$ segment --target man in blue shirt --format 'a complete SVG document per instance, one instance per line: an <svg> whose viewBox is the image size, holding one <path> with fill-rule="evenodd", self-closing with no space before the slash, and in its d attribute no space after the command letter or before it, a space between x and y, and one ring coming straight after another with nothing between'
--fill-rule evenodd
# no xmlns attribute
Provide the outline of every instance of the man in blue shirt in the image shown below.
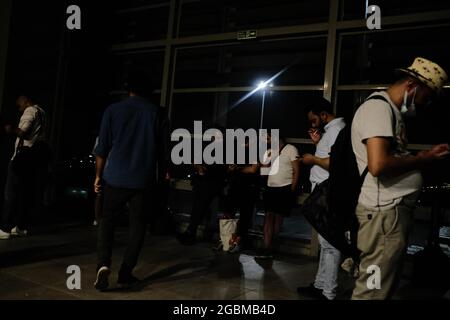
<svg viewBox="0 0 450 320"><path fill-rule="evenodd" d="M148 91L146 87L148 83L145 77L136 73L131 75L126 85L129 96L126 100L109 106L104 113L101 125L98 144L94 151L96 156L96 176L94 186L96 194L102 192L104 197L103 210L99 226L98 237L98 258L97 277L94 285L97 290L105 290L109 284L108 279L110 271L114 231L114 219L126 203L129 203L129 224L130 240L119 272L118 281L118 286L129 286L139 281L132 275L132 271L135 266L144 240L146 225L145 217L150 187L154 186L156 174L156 146L158 122L158 108L143 97Z"/></svg>
<svg viewBox="0 0 450 320"><path fill-rule="evenodd" d="M334 115L330 102L322 98L312 107L308 114L308 119L312 128L309 133L313 142L316 146L316 150L315 155L305 154L302 158L302 163L306 165L313 165L310 174L310 179L313 191L317 185L329 178L329 155L339 133L343 129L345 125L343 118L338 118ZM308 287L298 288L298 293L312 295L324 299L335 300L338 285L337 278L341 257L341 253L319 234L319 242L321 247L319 267L316 277L315 282Z"/></svg>

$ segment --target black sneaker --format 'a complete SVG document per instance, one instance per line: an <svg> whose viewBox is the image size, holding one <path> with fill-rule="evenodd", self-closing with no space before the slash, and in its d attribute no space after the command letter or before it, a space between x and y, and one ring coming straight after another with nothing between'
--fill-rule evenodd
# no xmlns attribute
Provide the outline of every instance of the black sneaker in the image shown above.
<svg viewBox="0 0 450 320"><path fill-rule="evenodd" d="M108 266L103 266L98 269L97 274L96 280L94 284L95 289L102 291L107 289L109 285L109 281L108 279L111 272Z"/></svg>
<svg viewBox="0 0 450 320"><path fill-rule="evenodd" d="M196 243L196 239L195 235L189 232L187 232L177 235L177 239L181 245L193 245Z"/></svg>
<svg viewBox="0 0 450 320"><path fill-rule="evenodd" d="M317 288L312 284L311 284L307 287L299 287L297 288L297 292L301 295L307 296L313 298L321 300L329 300L323 295L322 290L321 290Z"/></svg>
<svg viewBox="0 0 450 320"><path fill-rule="evenodd" d="M119 288L128 288L133 286L139 283L140 281L139 279L135 277L130 273L119 272L118 281L117 279L117 284Z"/></svg>

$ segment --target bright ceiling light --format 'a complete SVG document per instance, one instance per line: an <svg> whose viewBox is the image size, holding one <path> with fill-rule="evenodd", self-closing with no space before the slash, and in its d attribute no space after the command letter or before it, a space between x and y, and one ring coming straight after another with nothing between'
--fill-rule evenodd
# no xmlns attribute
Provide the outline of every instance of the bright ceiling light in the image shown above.
<svg viewBox="0 0 450 320"><path fill-rule="evenodd" d="M266 84L268 83L264 81L260 81L257 87L258 90L261 90L266 88L268 84Z"/></svg>
<svg viewBox="0 0 450 320"><path fill-rule="evenodd" d="M259 90L264 90L268 87L272 87L271 88L275 85L271 82L271 79L264 81L260 81L257 86L256 88L257 92Z"/></svg>

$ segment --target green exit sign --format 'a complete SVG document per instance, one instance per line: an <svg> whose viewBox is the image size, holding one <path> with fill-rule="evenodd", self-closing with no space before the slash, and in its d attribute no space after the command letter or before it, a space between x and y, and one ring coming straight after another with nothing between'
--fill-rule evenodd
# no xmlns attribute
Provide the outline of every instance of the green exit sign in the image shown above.
<svg viewBox="0 0 450 320"><path fill-rule="evenodd" d="M242 31L238 31L237 34L237 39L240 40L244 40L253 39L257 38L257 30L244 30Z"/></svg>

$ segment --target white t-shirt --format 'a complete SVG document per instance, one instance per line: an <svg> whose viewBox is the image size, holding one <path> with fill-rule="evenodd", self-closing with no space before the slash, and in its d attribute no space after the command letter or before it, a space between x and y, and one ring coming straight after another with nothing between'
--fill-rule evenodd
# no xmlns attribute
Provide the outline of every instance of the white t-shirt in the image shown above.
<svg viewBox="0 0 450 320"><path fill-rule="evenodd" d="M280 187L287 186L292 184L293 176L293 167L291 162L297 160L299 154L297 149L294 145L287 144L282 150L279 156L271 163L271 167L269 173L267 185L270 187ZM271 149L266 151L264 158L265 163L270 157L272 153Z"/></svg>
<svg viewBox="0 0 450 320"><path fill-rule="evenodd" d="M23 140L23 146L29 147L33 146L36 141L45 139L45 111L38 106L39 105L35 105L26 108L23 113L20 119L18 127L20 129L26 133ZM20 138L17 138L15 144L15 149L14 153L13 158L15 157L20 140Z"/></svg>
<svg viewBox="0 0 450 320"><path fill-rule="evenodd" d="M356 157L360 174L364 171L367 166L367 148L364 142L368 139L374 137L395 137L396 141L395 154L396 157L405 157L410 155L407 149L407 142L404 122L401 113L391 100L387 92L383 91L372 94L375 95L381 95L389 101L391 106L381 100L368 100L358 109L353 120L351 133L353 149ZM422 185L422 176L419 170L414 170L395 177L386 176L374 177L368 172L362 187L359 199L359 203L368 208L373 209L389 210L400 203L404 197L410 200L415 200ZM396 122L396 133L393 132L393 116L392 112L395 112Z"/></svg>

